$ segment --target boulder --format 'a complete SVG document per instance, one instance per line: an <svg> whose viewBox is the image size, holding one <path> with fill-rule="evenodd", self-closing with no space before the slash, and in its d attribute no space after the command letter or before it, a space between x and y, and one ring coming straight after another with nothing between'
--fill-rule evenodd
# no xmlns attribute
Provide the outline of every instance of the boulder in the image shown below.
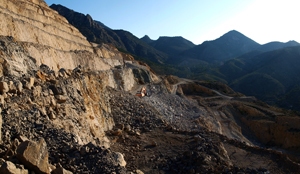
<svg viewBox="0 0 300 174"><path fill-rule="evenodd" d="M32 88L33 87L35 82L35 78L34 77L30 77L29 80L29 84Z"/></svg>
<svg viewBox="0 0 300 174"><path fill-rule="evenodd" d="M34 86L33 93L33 98L35 99L40 97L42 92L42 87L40 86L36 86L35 88Z"/></svg>
<svg viewBox="0 0 300 174"><path fill-rule="evenodd" d="M56 169L52 171L52 174L73 174L73 173L67 170L62 167L60 167L56 168Z"/></svg>
<svg viewBox="0 0 300 174"><path fill-rule="evenodd" d="M42 108L38 108L39 111L42 116L46 116L47 114L46 110L43 106Z"/></svg>
<svg viewBox="0 0 300 174"><path fill-rule="evenodd" d="M31 89L30 83L29 82L25 82L24 88L27 89Z"/></svg>
<svg viewBox="0 0 300 174"><path fill-rule="evenodd" d="M2 166L6 161L2 158L0 158L0 166Z"/></svg>
<svg viewBox="0 0 300 174"><path fill-rule="evenodd" d="M0 173L3 174L27 174L29 173L28 170L24 169L21 169L17 168L15 164L9 161L7 161L1 166L0 171Z"/></svg>
<svg viewBox="0 0 300 174"><path fill-rule="evenodd" d="M38 141L39 142L30 141L26 141L20 144L17 149L17 159L22 163L29 169L34 171L39 174L46 174L50 173L48 159L48 154L47 145L44 139L43 138Z"/></svg>
<svg viewBox="0 0 300 174"><path fill-rule="evenodd" d="M0 91L1 93L5 93L9 91L9 88L7 83L5 82L0 82Z"/></svg>
<svg viewBox="0 0 300 174"><path fill-rule="evenodd" d="M39 70L38 72L37 70L36 76L41 79L41 80L46 81L46 76L43 72Z"/></svg>
<svg viewBox="0 0 300 174"><path fill-rule="evenodd" d="M23 89L23 85L19 80L16 84L17 91L19 94L22 93Z"/></svg>
<svg viewBox="0 0 300 174"><path fill-rule="evenodd" d="M67 99L67 97L63 95L55 95L56 100L57 98L57 103L65 103Z"/></svg>
<svg viewBox="0 0 300 174"><path fill-rule="evenodd" d="M31 89L34 85L35 79L32 77L31 76L28 80L28 82L27 80L24 86L25 89Z"/></svg>
<svg viewBox="0 0 300 174"><path fill-rule="evenodd" d="M8 85L9 89L9 92L12 93L17 93L17 89L16 86L13 81L9 81Z"/></svg>
<svg viewBox="0 0 300 174"><path fill-rule="evenodd" d="M62 68L62 69L59 70L59 77L61 77L66 78L67 76L67 71L66 70Z"/></svg>
<svg viewBox="0 0 300 174"><path fill-rule="evenodd" d="M52 107L56 107L57 105L57 103L54 97L52 96L47 97L50 99L50 103Z"/></svg>
<svg viewBox="0 0 300 174"><path fill-rule="evenodd" d="M54 112L50 112L49 115L48 115L51 120L57 119L56 118L56 114L55 116Z"/></svg>
<svg viewBox="0 0 300 174"><path fill-rule="evenodd" d="M124 159L123 155L119 152L114 152L113 156L114 155L115 162L121 166L125 167L126 165L126 161Z"/></svg>
<svg viewBox="0 0 300 174"><path fill-rule="evenodd" d="M5 102L5 100L3 99L5 99L4 95L0 95L0 104L2 104L2 106Z"/></svg>
<svg viewBox="0 0 300 174"><path fill-rule="evenodd" d="M56 95L63 95L67 92L66 91L63 87L59 85L57 85L49 87L51 88L55 96Z"/></svg>
<svg viewBox="0 0 300 174"><path fill-rule="evenodd" d="M122 130L120 129L114 129L116 130L112 131L112 135L117 136L119 136L122 132Z"/></svg>

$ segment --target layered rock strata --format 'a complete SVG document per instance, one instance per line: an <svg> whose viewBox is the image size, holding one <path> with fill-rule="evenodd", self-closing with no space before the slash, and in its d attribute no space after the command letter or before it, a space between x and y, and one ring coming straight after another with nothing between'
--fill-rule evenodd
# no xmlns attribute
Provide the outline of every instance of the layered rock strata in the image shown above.
<svg viewBox="0 0 300 174"><path fill-rule="evenodd" d="M15 55L18 50L12 50L8 52L4 50L0 53L2 61L13 67L16 61L19 67L21 60L17 60L20 58L24 59L28 58L38 65L45 64L52 68L55 72L61 68L72 69L80 65L84 65L88 67L92 70L106 70L114 66L123 64L121 52L120 54L117 49L110 45L99 45L89 43L83 35L76 28L69 24L67 20L49 7L44 1L38 0L33 1L25 0L1 0L0 7L0 35L13 37L12 42L22 47L26 53L25 55L20 54L19 56L11 57L9 54ZM23 70L20 74L24 73Z"/></svg>

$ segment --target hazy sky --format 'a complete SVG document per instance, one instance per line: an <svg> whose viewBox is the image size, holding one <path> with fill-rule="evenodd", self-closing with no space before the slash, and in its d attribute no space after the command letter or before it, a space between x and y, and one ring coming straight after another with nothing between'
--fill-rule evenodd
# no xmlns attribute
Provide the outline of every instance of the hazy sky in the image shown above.
<svg viewBox="0 0 300 174"><path fill-rule="evenodd" d="M299 21L300 13L300 0L89 0L85 1L79 0L44 0L48 5L55 4L60 4L83 14L90 14L94 20L100 21L112 29L123 29L129 31L140 38L147 34L152 39L156 40L160 36L182 36L196 44L200 44L206 40L214 40L229 31L234 29L240 32L261 44L273 41L277 41L286 42L290 40L295 40L300 43L300 25Z"/></svg>

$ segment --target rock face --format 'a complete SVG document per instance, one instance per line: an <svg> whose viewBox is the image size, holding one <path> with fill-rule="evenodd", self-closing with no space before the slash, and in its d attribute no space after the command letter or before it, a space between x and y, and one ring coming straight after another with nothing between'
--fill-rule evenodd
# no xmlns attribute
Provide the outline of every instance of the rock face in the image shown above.
<svg viewBox="0 0 300 174"><path fill-rule="evenodd" d="M60 68L73 69L79 65L84 65L93 70L106 70L111 68L111 64L118 65L122 64L122 55L113 47L105 44L97 45L89 43L86 39L76 28L69 24L67 20L49 7L44 1L38 0L33 1L25 0L18 0L14 1L10 0L3 0L0 5L1 10L0 15L1 20L0 23L0 35L5 36L12 36L10 37L1 37L1 53L0 51L2 66L4 67L0 67L0 75L8 71L9 74L20 75L26 73L29 67L33 69L34 64L40 65L45 64L55 71L59 70ZM101 58L106 58L105 61Z"/></svg>
<svg viewBox="0 0 300 174"><path fill-rule="evenodd" d="M5 133L2 137L4 144L8 144L9 148L5 150L5 158L10 159L16 158L30 171L37 173L51 173L48 158L51 163L61 163L66 166L65 156L57 156L57 153L69 153L77 157L77 169L68 164L67 169L79 173L88 168L84 166L78 167L84 156L78 159L78 153L69 146L91 144L83 154L96 153L96 151L89 151L93 146L109 147L109 141L105 135L105 131L111 130L115 124L111 112L107 87L129 91L141 80L134 76L133 69L142 68L136 65L128 66L124 64L126 59L128 65L134 62L133 57L120 52L114 47L110 45L89 43L84 36L63 17L49 7L43 0L3 0L0 5L0 76L2 76L0 86L2 108L5 109L4 122L9 123L17 123L11 133L11 124L3 124ZM98 149L97 154L100 150L106 155L98 154L98 161L90 160L85 164L93 166L100 161L114 167L108 168L100 166L89 170L98 171L105 171L110 174L114 171L124 171L125 161L121 154L110 153L110 158L104 149ZM13 170L20 173L28 171L17 168L13 165L3 165L2 171L9 172ZM59 167L52 172L61 173L71 173L64 169ZM23 136L31 140L14 139ZM49 153L45 142L50 145ZM147 71L149 76L156 76ZM0 127L3 122L0 118ZM43 138L36 142L38 137ZM63 150L58 152L57 148ZM18 133L22 132L22 136Z"/></svg>
<svg viewBox="0 0 300 174"><path fill-rule="evenodd" d="M28 141L21 143L17 150L17 158L28 168L35 171L35 172L43 174L47 174L50 173L49 168L48 158L48 154L47 145L44 139L40 139L38 142Z"/></svg>
<svg viewBox="0 0 300 174"><path fill-rule="evenodd" d="M281 116L278 116L273 120L254 120L247 118L242 118L242 120L253 132L259 140L265 144L272 145L281 146L282 148L289 149L298 148L300 145L300 135L299 131L300 119L299 117Z"/></svg>

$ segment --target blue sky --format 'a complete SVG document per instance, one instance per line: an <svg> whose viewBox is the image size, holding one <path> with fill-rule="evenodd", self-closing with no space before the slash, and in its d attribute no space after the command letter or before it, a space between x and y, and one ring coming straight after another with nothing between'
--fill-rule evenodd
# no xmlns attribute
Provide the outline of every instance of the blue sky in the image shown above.
<svg viewBox="0 0 300 174"><path fill-rule="evenodd" d="M234 29L240 32L261 44L273 41L277 41L286 42L290 40L295 40L300 42L300 26L299 22L300 11L298 8L300 5L300 1L296 0L215 0L136 0L90 0L86 1L72 0L44 0L48 5L55 4L60 4L83 14L90 14L94 20L100 21L112 29L123 29L129 31L139 38L147 34L152 39L156 40L160 36L182 36L198 45L207 40L214 40L229 31Z"/></svg>

